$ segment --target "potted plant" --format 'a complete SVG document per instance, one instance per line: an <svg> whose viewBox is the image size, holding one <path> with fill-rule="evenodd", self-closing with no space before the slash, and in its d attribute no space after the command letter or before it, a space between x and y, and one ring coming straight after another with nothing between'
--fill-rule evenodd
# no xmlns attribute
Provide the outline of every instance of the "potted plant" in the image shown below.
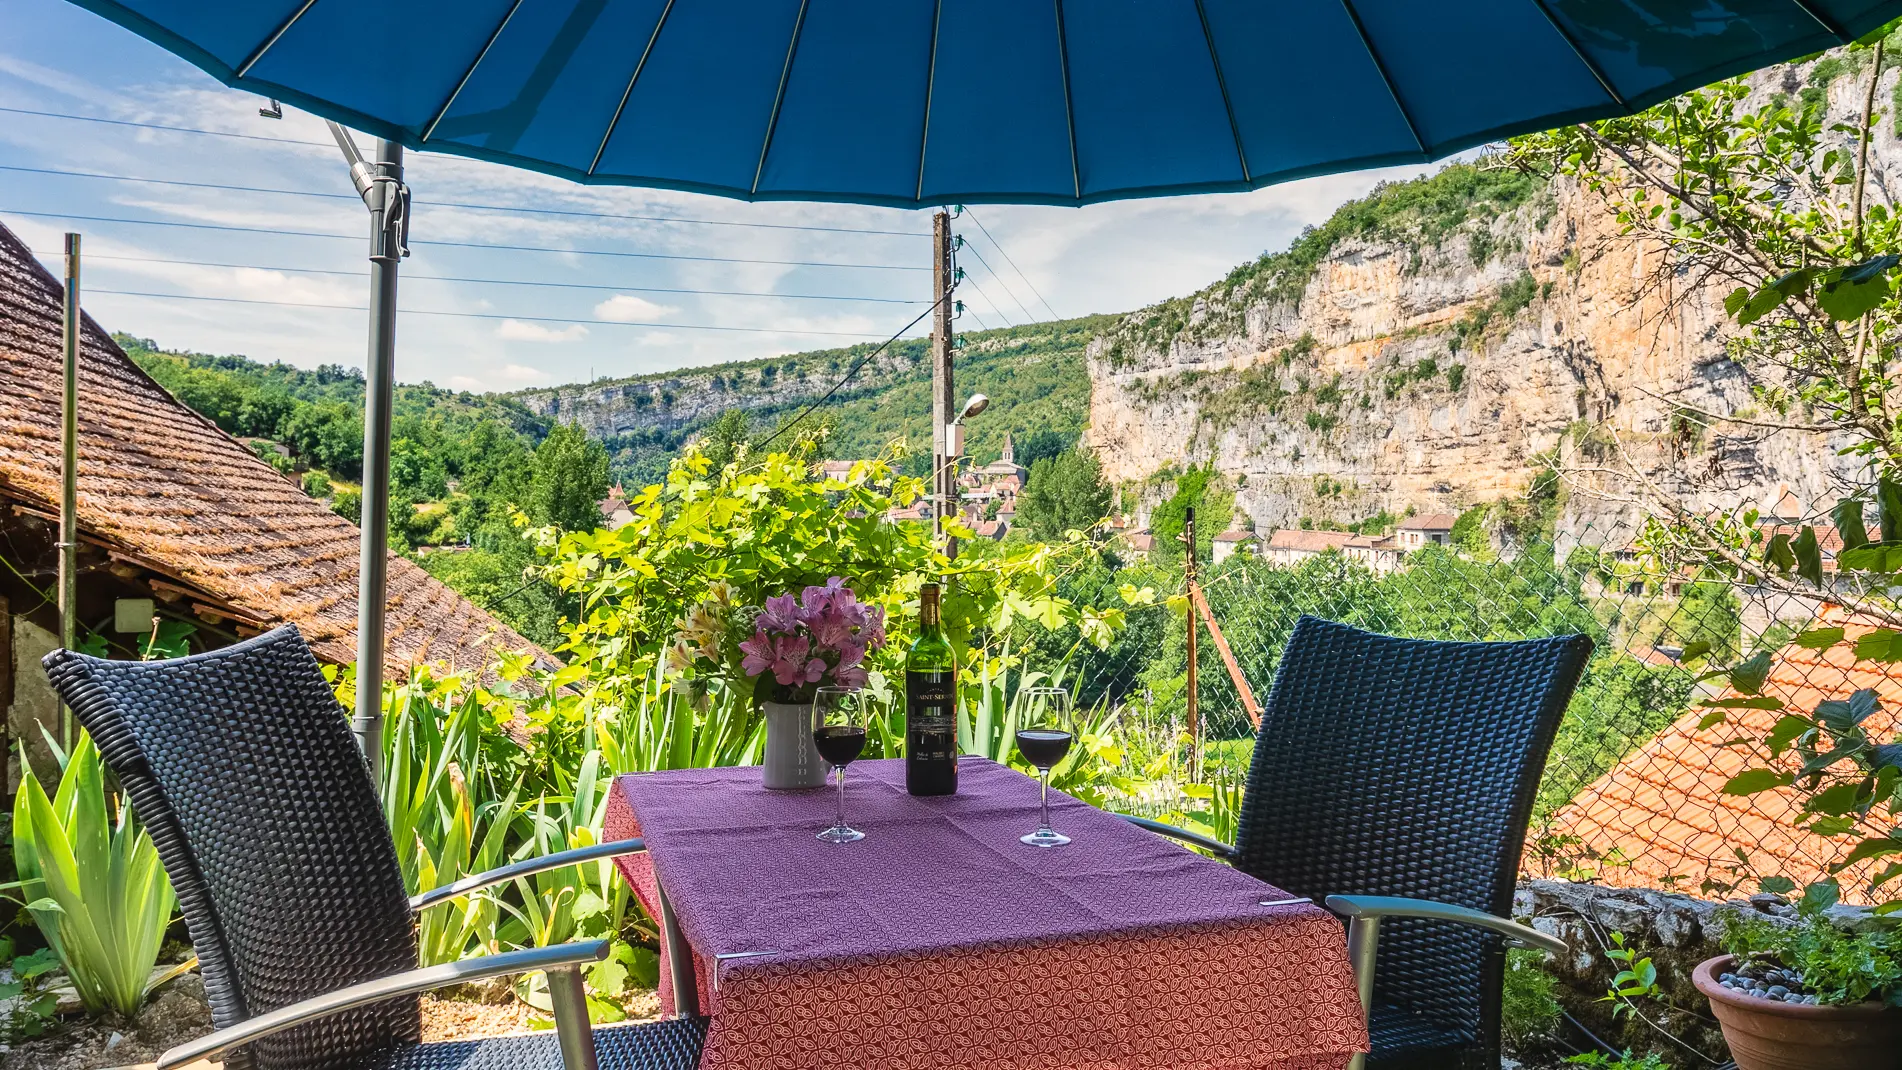
<svg viewBox="0 0 1902 1070"><path fill-rule="evenodd" d="M1739 1070L1891 1070L1902 1065L1902 932L1883 922L1865 931L1847 932L1827 916L1841 892L1833 879L1809 886L1798 905L1795 920L1733 911L1723 914L1722 942L1728 954L1702 962L1693 973L1694 985L1709 999Z"/></svg>
<svg viewBox="0 0 1902 1070"><path fill-rule="evenodd" d="M788 593L770 597L760 609L735 605L731 587L717 583L709 600L690 608L668 653L670 666L678 672L701 662L713 662L716 672L737 673L755 681L753 690L766 717L763 782L768 789L789 790L823 786L825 768L812 742L812 701L822 683L859 688L867 682L866 656L886 645L883 607L863 603L841 577L833 576L822 586L806 586L797 598ZM734 644L731 638L751 631L751 636Z"/></svg>

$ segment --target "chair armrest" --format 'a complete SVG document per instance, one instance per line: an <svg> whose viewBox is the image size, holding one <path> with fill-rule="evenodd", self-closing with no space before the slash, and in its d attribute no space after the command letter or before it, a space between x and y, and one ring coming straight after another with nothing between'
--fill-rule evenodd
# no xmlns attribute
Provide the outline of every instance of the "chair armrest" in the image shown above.
<svg viewBox="0 0 1902 1070"><path fill-rule="evenodd" d="M1416 918L1457 923L1490 930L1523 947L1545 950L1554 954L1566 954L1569 949L1565 942L1527 926L1480 911L1456 905L1412 898L1348 895L1326 896L1325 905L1332 912L1352 919L1376 919L1388 917Z"/></svg>
<svg viewBox="0 0 1902 1070"><path fill-rule="evenodd" d="M576 966L606 958L609 942L596 940L521 950L427 967L353 985L262 1014L166 1051L157 1061L157 1070L169 1070L337 1013L395 997L431 991L451 985L494 977Z"/></svg>
<svg viewBox="0 0 1902 1070"><path fill-rule="evenodd" d="M1203 848L1223 858L1233 858L1236 852L1234 848L1217 840L1174 826L1148 818L1125 814L1119 815L1126 821L1155 833Z"/></svg>
<svg viewBox="0 0 1902 1070"><path fill-rule="evenodd" d="M409 901L410 911L416 912L494 885L549 870L603 858L642 852L645 848L643 839L636 838L598 844L528 859L467 877L412 897Z"/></svg>

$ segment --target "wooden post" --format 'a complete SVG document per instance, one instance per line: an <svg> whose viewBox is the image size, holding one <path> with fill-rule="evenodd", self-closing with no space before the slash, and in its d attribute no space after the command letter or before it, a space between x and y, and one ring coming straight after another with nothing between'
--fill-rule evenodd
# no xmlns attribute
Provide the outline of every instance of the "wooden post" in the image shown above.
<svg viewBox="0 0 1902 1070"><path fill-rule="evenodd" d="M955 474L951 470L949 424L956 414L952 364L953 278L950 213L941 210L933 216L933 295L937 305L933 318L931 345L932 386L932 481L934 527L947 557L956 557L956 541L944 534L946 514L955 507Z"/></svg>
<svg viewBox="0 0 1902 1070"><path fill-rule="evenodd" d="M1202 754L1198 691L1198 625L1197 614L1191 597L1190 604L1186 609L1187 693L1187 731L1191 737L1190 752L1190 775L1192 780L1200 780ZM1186 509L1184 532L1186 588L1193 592L1197 583L1197 561L1195 523L1195 510L1192 506Z"/></svg>
<svg viewBox="0 0 1902 1070"><path fill-rule="evenodd" d="M62 490L59 526L57 593L61 646L69 650L77 647L77 516L77 457L76 440L77 366L82 328L82 312L79 294L81 235L68 232L65 237L65 264L63 324L62 458ZM61 703L61 745L70 751L75 739L73 719L70 708Z"/></svg>

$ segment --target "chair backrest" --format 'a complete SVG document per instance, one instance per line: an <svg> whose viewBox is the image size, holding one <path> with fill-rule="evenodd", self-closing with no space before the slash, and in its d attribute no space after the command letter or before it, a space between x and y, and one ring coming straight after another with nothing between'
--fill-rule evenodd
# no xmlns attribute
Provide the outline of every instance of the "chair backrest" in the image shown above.
<svg viewBox="0 0 1902 1070"><path fill-rule="evenodd" d="M1585 635L1487 644L1397 639L1304 615L1287 644L1264 710L1239 821L1236 866L1297 895L1357 894L1414 897L1461 905L1502 916L1509 914L1530 813L1551 742L1593 646ZM1446 923L1389 920L1382 928L1376 971L1375 1006L1392 1006L1483 1046L1496 1045L1503 950L1492 936Z"/></svg>
<svg viewBox="0 0 1902 1070"><path fill-rule="evenodd" d="M221 1027L357 982L416 968L415 941L398 862L372 782L343 710L297 629L287 626L229 647L180 659L145 662L109 661L61 649L43 659L50 681L90 734L149 829L188 923L216 1024ZM236 1070L247 1062L271 1070L351 1065L354 1056L420 1038L419 1002L409 997L338 1015L265 1039L226 1065Z"/></svg>

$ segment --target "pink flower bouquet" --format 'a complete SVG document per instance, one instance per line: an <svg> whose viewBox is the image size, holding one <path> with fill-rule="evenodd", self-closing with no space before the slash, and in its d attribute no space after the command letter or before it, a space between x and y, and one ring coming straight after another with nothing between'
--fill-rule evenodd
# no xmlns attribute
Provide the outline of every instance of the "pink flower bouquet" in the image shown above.
<svg viewBox="0 0 1902 1070"><path fill-rule="evenodd" d="M790 593L768 599L754 621L754 636L740 643L743 673L756 678L769 673L779 694L807 695L814 686L825 683L851 687L863 687L867 679L865 656L886 644L883 608L862 603L840 577L831 577L824 586L807 586L796 601Z"/></svg>

